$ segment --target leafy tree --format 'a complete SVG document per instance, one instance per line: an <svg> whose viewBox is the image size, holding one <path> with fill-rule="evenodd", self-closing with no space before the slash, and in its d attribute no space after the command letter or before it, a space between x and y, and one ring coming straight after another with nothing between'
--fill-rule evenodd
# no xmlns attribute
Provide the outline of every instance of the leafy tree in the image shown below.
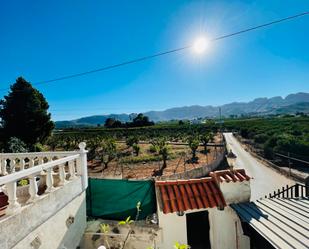
<svg viewBox="0 0 309 249"><path fill-rule="evenodd" d="M192 161L197 161L198 159L196 155L197 150L200 142L198 136L194 135L193 135L188 138L188 144L191 150L192 157Z"/></svg>
<svg viewBox="0 0 309 249"><path fill-rule="evenodd" d="M8 152L13 153L20 153L27 152L27 148L25 143L21 140L20 139L15 137L11 137L8 142Z"/></svg>
<svg viewBox="0 0 309 249"><path fill-rule="evenodd" d="M101 143L101 138L99 137L95 137L93 138L92 138L88 140L87 141L87 147L88 149L87 158L90 160L96 159L95 158L97 154L97 148L99 148Z"/></svg>
<svg viewBox="0 0 309 249"><path fill-rule="evenodd" d="M134 152L136 156L138 156L140 151L140 146L138 144L134 143L132 147Z"/></svg>
<svg viewBox="0 0 309 249"><path fill-rule="evenodd" d="M167 141L165 137L160 137L151 141L153 147L156 148L157 153L162 156L163 165L161 169L162 170L164 170L167 166L167 160L170 153L170 147L168 146Z"/></svg>
<svg viewBox="0 0 309 249"><path fill-rule="evenodd" d="M105 126L107 128L118 128L122 127L122 125L121 121L117 120L113 118L107 118L105 121L104 127Z"/></svg>
<svg viewBox="0 0 309 249"><path fill-rule="evenodd" d="M180 125L184 125L184 121L183 120L179 120L178 124Z"/></svg>
<svg viewBox="0 0 309 249"><path fill-rule="evenodd" d="M204 153L207 154L207 145L211 138L211 137L210 133L204 133L204 134L200 136L200 139L204 147Z"/></svg>
<svg viewBox="0 0 309 249"><path fill-rule="evenodd" d="M141 113L139 114L134 118L132 123L126 123L129 125L127 126L136 127L149 126L154 125L154 122L149 121L149 117L146 116Z"/></svg>
<svg viewBox="0 0 309 249"><path fill-rule="evenodd" d="M138 140L139 140L137 136L130 136L128 137L127 137L126 141L126 145L130 148L131 146L132 148L134 144L138 144Z"/></svg>
<svg viewBox="0 0 309 249"><path fill-rule="evenodd" d="M117 148L116 143L114 139L109 138L104 140L100 143L100 147L97 149L97 153L101 160L104 165L103 170L105 170L108 166L109 163L116 157L117 153Z"/></svg>
<svg viewBox="0 0 309 249"><path fill-rule="evenodd" d="M47 111L49 106L43 95L37 90L33 88L31 84L21 77L20 76L10 88L11 90L8 95L3 97L5 98L0 101L0 115L3 132L3 138L6 142L12 137L16 137L23 141L32 150L35 143L43 143L50 135L54 127L54 123L51 120L51 115Z"/></svg>

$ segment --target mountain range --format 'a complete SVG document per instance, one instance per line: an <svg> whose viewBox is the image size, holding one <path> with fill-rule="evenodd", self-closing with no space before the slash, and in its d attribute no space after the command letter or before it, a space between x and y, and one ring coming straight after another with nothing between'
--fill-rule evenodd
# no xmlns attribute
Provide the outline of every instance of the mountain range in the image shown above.
<svg viewBox="0 0 309 249"><path fill-rule="evenodd" d="M150 111L143 113L151 120L155 122L173 120L182 120L186 119L190 120L200 118L215 118L220 116L219 110L221 109L221 116L228 117L231 115L258 115L283 114L290 114L300 112L309 113L309 93L299 92L300 93L290 94L284 98L280 96L269 98L257 98L249 102L234 102L219 106L213 106L209 105L205 106L196 105L172 108L161 111ZM84 126L96 126L99 124L103 125L107 118L114 118L123 122L128 122L137 114L110 114L108 115L99 115L84 117L75 120L65 121L55 121L56 128L62 128Z"/></svg>

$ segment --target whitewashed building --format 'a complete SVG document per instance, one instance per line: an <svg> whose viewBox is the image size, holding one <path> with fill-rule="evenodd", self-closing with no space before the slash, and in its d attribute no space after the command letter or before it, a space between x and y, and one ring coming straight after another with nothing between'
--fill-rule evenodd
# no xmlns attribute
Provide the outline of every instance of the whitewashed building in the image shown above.
<svg viewBox="0 0 309 249"><path fill-rule="evenodd" d="M192 248L233 249L241 249L250 248L250 240L243 232L240 219L236 213L229 205L234 203L247 202L250 200L250 177L242 170L225 170L212 172L209 177L198 179L157 181L156 185L159 225L162 230L162 241L158 248L166 249L172 247L175 241L185 244L189 244Z"/></svg>

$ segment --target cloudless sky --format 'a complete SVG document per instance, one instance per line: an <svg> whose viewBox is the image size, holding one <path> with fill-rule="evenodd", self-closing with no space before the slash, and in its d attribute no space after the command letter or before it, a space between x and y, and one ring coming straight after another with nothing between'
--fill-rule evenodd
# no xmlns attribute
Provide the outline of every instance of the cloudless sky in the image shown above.
<svg viewBox="0 0 309 249"><path fill-rule="evenodd" d="M194 39L202 34L212 38L309 10L309 0L210 1L161 0L151 1L101 1L64 0L42 1L12 1L0 2L0 88L7 88L19 75L31 82L37 82L94 69L163 51L191 44ZM290 93L309 92L309 14L307 16L216 42L211 45L205 54L199 56L189 50L86 76L36 86L48 100L53 120L64 120L97 114L141 112L151 110L161 110L172 107L190 105L219 105L236 101L249 101L257 97L285 96ZM1 91L1 99L8 91Z"/></svg>

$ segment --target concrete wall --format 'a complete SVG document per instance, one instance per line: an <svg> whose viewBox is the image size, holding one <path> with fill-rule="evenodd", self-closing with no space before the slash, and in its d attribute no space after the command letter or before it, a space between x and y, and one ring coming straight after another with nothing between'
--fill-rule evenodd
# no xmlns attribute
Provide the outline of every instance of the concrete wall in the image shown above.
<svg viewBox="0 0 309 249"><path fill-rule="evenodd" d="M26 248L37 249L51 249L62 248L75 249L79 243L86 225L86 212L85 193L82 189L81 180L79 176L78 178L72 181L50 193L42 196L34 203L23 206L20 213L10 216L5 216L0 218L0 249L7 249L12 248L16 249Z"/></svg>
<svg viewBox="0 0 309 249"><path fill-rule="evenodd" d="M248 236L243 235L243 231L242 229L240 220L237 215L232 208L227 207L223 210L219 210L214 208L207 210L209 211L210 233L210 240L212 249L250 249L250 240Z"/></svg>
<svg viewBox="0 0 309 249"><path fill-rule="evenodd" d="M227 204L238 203L250 201L251 193L250 185L250 181L236 182L231 182L233 181L229 182L223 182L219 184L220 189L222 193Z"/></svg>

